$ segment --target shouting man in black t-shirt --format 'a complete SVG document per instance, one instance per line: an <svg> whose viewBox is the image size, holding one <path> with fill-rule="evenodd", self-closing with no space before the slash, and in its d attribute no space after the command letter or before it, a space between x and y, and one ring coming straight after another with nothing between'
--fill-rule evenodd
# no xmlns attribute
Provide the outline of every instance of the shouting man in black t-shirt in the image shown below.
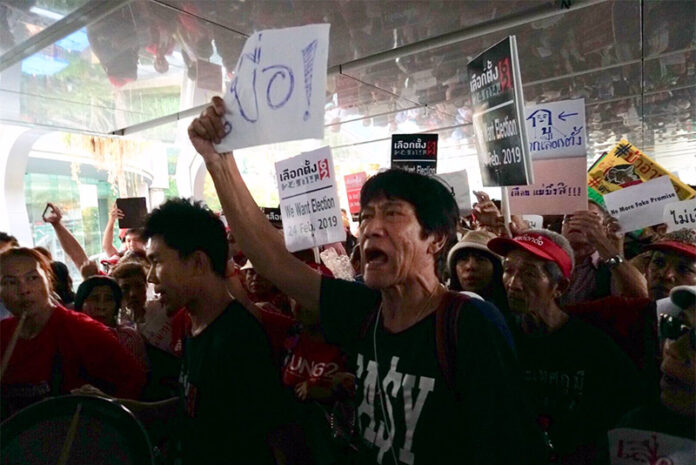
<svg viewBox="0 0 696 465"><path fill-rule="evenodd" d="M245 185L231 153L218 153L213 146L223 137L224 102L218 97L189 127L189 139L205 161L236 240L262 276L272 281L282 291L297 300L314 320L319 320L327 340L350 352L357 368L357 417L360 440L359 462L387 464L507 464L540 463L531 450L535 449L534 425L525 413L515 356L502 334L507 330L498 311L489 304L448 294L437 276L448 248L456 241L457 205L448 190L436 180L420 175L392 169L367 180L361 191L360 248L364 263L364 285L320 276L285 250L285 245L257 207ZM449 374L437 354L443 339L435 334L444 308L461 310L446 333L458 336L443 349L452 354Z"/></svg>

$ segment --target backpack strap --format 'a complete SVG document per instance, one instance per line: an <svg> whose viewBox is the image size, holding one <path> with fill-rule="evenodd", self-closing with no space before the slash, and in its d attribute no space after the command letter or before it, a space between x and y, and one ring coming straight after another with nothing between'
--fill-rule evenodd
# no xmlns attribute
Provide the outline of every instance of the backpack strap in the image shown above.
<svg viewBox="0 0 696 465"><path fill-rule="evenodd" d="M455 397L459 400L460 395L456 387L456 369L459 313L462 305L471 300L469 296L456 292L449 291L445 295L440 305L435 313L436 317L436 350L438 362L441 372L449 388L455 393Z"/></svg>

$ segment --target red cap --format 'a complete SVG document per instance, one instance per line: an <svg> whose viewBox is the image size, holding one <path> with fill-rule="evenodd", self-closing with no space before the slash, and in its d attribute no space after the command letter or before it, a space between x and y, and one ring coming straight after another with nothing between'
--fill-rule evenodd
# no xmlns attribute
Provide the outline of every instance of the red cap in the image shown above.
<svg viewBox="0 0 696 465"><path fill-rule="evenodd" d="M673 241L667 240L665 241L659 241L654 243L647 246L646 247L647 250L660 250L670 252L674 252L680 254L685 254L692 258L696 259L696 246L688 243L677 241Z"/></svg>
<svg viewBox="0 0 696 465"><path fill-rule="evenodd" d="M661 250L681 254L685 254L691 258L696 258L696 229L692 228L682 228L666 234L658 241L646 246L646 250Z"/></svg>
<svg viewBox="0 0 696 465"><path fill-rule="evenodd" d="M543 259L555 262L560 268L565 278L570 278L572 271L572 261L569 255L551 239L540 234L529 232L516 237L512 239L499 237L490 240L487 245L490 250L504 257L512 248L519 248Z"/></svg>

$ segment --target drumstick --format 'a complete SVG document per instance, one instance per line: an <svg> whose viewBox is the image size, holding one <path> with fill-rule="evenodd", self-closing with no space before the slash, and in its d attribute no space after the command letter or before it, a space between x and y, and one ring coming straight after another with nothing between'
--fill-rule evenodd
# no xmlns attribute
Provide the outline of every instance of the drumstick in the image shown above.
<svg viewBox="0 0 696 465"><path fill-rule="evenodd" d="M78 404L78 405L70 423L69 429L64 443L62 449L57 465L65 465L69 457L73 442L75 437L80 414L82 406L82 404Z"/></svg>
<svg viewBox="0 0 696 465"><path fill-rule="evenodd" d="M14 350L21 331L25 320L26 320L27 313L22 313L17 325L11 337L1 363L0 368L0 383L4 374Z"/></svg>

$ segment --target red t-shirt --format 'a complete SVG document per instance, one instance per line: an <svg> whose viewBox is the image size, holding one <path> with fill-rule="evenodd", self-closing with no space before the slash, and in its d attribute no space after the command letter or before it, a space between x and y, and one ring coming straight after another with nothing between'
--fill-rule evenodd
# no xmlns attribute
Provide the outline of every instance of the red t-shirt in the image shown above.
<svg viewBox="0 0 696 465"><path fill-rule="evenodd" d="M85 384L95 384L109 394L118 397L137 399L145 383L146 377L145 370L132 354L123 347L111 329L83 314L60 307L56 307L43 329L32 340L19 338L2 379L3 397L9 394L12 385L21 385L25 393L31 391L34 386L52 386L56 382L56 378L60 380L59 393L66 393ZM0 357L4 356L5 351L18 322L18 318L13 317L0 321Z"/></svg>
<svg viewBox="0 0 696 465"><path fill-rule="evenodd" d="M268 335L274 354L278 354L285 349L288 353L282 367L282 382L287 386L294 386L300 382L307 381L309 385L321 385L331 388L331 377L338 372L346 371L346 363L345 358L338 347L310 339L306 333L301 332L295 335L289 334L289 330L296 324L295 320L269 308L268 305L260 308L261 321Z"/></svg>

